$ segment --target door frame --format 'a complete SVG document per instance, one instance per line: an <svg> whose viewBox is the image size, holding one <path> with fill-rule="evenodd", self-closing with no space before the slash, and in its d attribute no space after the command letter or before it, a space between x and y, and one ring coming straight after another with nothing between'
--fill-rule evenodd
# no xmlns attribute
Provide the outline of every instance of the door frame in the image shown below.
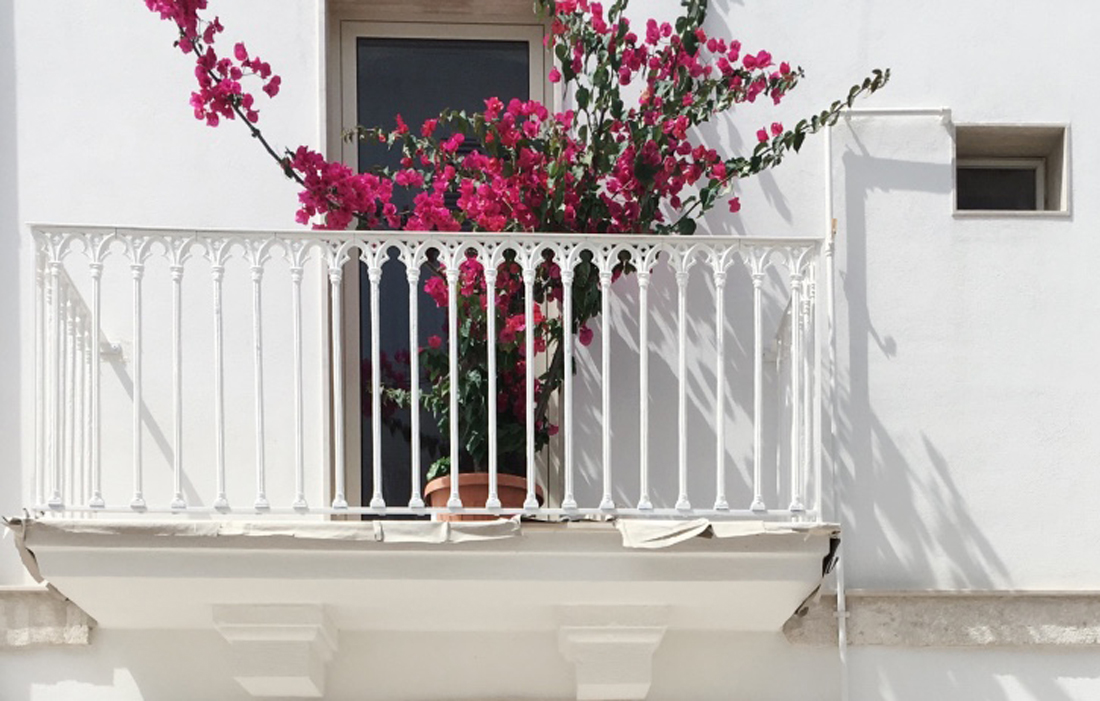
<svg viewBox="0 0 1100 701"><path fill-rule="evenodd" d="M480 3L475 1L464 11L439 12L436 0L410 0L399 4L338 2L329 7L326 60L327 156L358 170L358 147L342 139L344 131L357 125L356 40L360 37L525 41L529 42L530 96L557 112L563 103L561 86L548 81L547 72L553 58L543 41L549 32L549 23L533 13L528 0L513 5L497 2L485 13L479 11ZM345 264L342 286L343 325L342 338L345 454L331 461L332 470L344 469L346 499L349 506L362 506L362 444L361 371L359 354L360 320L361 316L358 259ZM544 451L539 468L546 482L561 469L557 464L560 450ZM335 484L335 472L329 475L330 484Z"/></svg>

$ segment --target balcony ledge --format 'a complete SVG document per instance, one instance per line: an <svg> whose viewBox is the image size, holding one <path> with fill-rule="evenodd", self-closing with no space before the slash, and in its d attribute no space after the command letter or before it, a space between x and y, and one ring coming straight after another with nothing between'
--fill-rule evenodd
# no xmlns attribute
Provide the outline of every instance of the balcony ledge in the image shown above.
<svg viewBox="0 0 1100 701"><path fill-rule="evenodd" d="M340 522L125 521L13 519L10 523L30 567L106 628L177 629L213 628L216 606L320 605L338 630L459 631L558 630L562 608L577 606L666 606L668 629L776 632L819 583L838 528L819 524L738 524L729 538L711 528L681 533L683 540L658 549L624 548L624 534L610 522L530 523L511 520L451 527L424 522Z"/></svg>

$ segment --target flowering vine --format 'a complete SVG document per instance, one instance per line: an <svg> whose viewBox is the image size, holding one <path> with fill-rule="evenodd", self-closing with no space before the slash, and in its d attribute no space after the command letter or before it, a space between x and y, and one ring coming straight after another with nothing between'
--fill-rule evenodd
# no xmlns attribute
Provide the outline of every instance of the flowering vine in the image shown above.
<svg viewBox="0 0 1100 701"><path fill-rule="evenodd" d="M546 42L556 61L547 78L564 86L570 107L556 112L536 100L486 98L484 111L448 111L411 128L398 114L395 129L361 125L346 137L381 143L401 153L400 166L358 172L305 146L279 152L261 134L257 98L243 86L257 84L272 99L282 83L269 64L237 42L230 56L220 56L214 45L224 29L218 18L202 19L207 0L145 0L147 6L178 27L177 47L194 58L197 87L190 100L195 116L211 126L238 118L300 188L297 222L320 229L399 229L415 231L563 232L693 234L702 215L722 202L735 214L742 206L734 190L740 182L777 165L802 146L805 137L835 123L844 107L886 85L890 72L877 70L828 108L788 128L776 121L759 128L751 154L726 155L697 141L696 127L743 104L765 101L778 106L804 76L804 71L760 49L748 49L738 40L710 35L704 28L708 0L681 0L683 14L673 23L650 21L635 29L625 15L628 0L614 0L607 6L592 0L534 0L535 8L550 20ZM590 321L600 312L599 274L591 260L584 260L573 270L573 329L563 329L561 317L549 312L562 297L561 270L548 252L536 270L532 355L550 354L536 382L536 407L526 407L525 299L519 263L509 258L497 268L494 309L488 309L485 267L472 253L460 266L458 295L460 435L464 449L478 466L487 463L486 427L488 411L497 411L501 453L523 453L525 413L535 411L539 449L557 429L545 416L549 398L563 380L563 333L574 333L583 346L591 341ZM446 343L435 335L419 353L431 388L424 402L446 431L451 387ZM487 397L487 315L495 314L499 396ZM443 266L432 260L424 291L442 308L449 303ZM634 261L623 257L614 268L614 277L634 272ZM388 397L395 402L409 401L402 389L390 387ZM443 459L436 462L436 474L449 467Z"/></svg>

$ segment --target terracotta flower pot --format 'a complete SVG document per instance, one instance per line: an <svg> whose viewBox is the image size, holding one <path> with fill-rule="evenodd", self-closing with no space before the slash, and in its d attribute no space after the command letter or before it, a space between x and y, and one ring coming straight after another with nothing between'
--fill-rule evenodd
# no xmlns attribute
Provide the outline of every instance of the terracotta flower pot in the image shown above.
<svg viewBox="0 0 1100 701"><path fill-rule="evenodd" d="M481 471L476 473L459 473L459 496L464 506L478 508L485 506L489 491L489 474ZM497 474L497 492L503 508L522 508L526 498L527 482L526 478L505 474ZM451 492L451 477L448 475L431 480L425 487L424 496L430 507L445 508ZM500 518L496 515L482 514L461 514L439 513L436 518L443 521L489 521ZM542 491L536 484L536 493L539 503L543 503Z"/></svg>

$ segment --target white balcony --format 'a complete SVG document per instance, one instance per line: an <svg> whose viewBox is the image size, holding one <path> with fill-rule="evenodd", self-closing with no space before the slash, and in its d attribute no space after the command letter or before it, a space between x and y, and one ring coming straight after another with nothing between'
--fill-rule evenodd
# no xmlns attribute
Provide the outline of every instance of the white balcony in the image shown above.
<svg viewBox="0 0 1100 701"><path fill-rule="evenodd" d="M830 324L830 253L821 240L715 237L168 231L36 226L37 456L28 518L15 524L33 567L105 627L175 629L216 626L235 646L279 630L281 646L302 643L286 630L310 629L310 654L323 661L333 631L557 631L564 655L578 664L578 694L591 698L643 698L649 658L665 629L775 632L820 582L833 553L837 531L823 516ZM490 458L486 501L463 501L453 490L445 507L424 505L426 473L433 454L461 458L457 432L435 434L428 413L405 411L406 443L382 430L387 378L358 370L381 367L389 333L416 348L438 333L452 374L462 360L455 344L457 273L444 277L451 291L445 307L425 317L421 274L428 255L450 273L473 251L488 271L511 256L522 269L524 333L532 327L537 266L551 254L565 284L560 301L543 301L544 312L570 329L575 307L570 282L583 263L598 275L601 294L590 345L567 333L562 339L565 377L547 412L561 428L544 448L533 450L535 381L552 361L527 338L523 348L528 375L510 379L493 367L485 391L493 398L509 380L525 392L521 475L527 478L523 505L500 505L493 493L506 468ZM582 663L607 643L637 651L627 680L582 679ZM432 386L411 352L406 380L413 405ZM504 420L494 415L484 428L492 457ZM257 696L270 686L261 671L240 681ZM322 693L315 672L300 673L303 695ZM501 517L481 524L440 520L453 514ZM498 328L486 332L486 360L497 357ZM626 259L637 269L614 277L613 266Z"/></svg>
<svg viewBox="0 0 1100 701"><path fill-rule="evenodd" d="M669 517L822 522L822 410L828 309L817 301L816 280L825 279L820 240L725 237L586 236L547 234L513 236L304 232L210 232L34 226L40 264L37 294L37 457L30 509L48 514L273 515L299 519L321 514L428 515L443 511L552 518ZM589 253L606 292L592 324L595 342L584 348L571 333L564 336L565 380L555 402L560 435L536 453L533 420L525 422L527 498L522 508L459 501L455 490L447 507L425 507L422 490L428 463L424 412L409 412L409 494L390 495L381 440L368 442L370 494L352 493L348 485L361 479L360 432L381 435L387 379L378 374L359 383L356 343L345 338L359 326L346 309L348 260L364 262L371 312L363 317L364 363L380 367L383 325L407 322L412 345L421 347L433 333L445 339L456 314L453 304L436 328L417 320L423 278L405 272L421 268L430 252L456 273L447 282L456 290L459 262L476 250L479 260L500 262L514 251L530 292L536 267L552 252L565 280ZM533 413L534 383L548 359L527 345L528 417ZM414 405L428 382L414 352L408 360ZM545 304L547 314L568 323L573 312L568 283L561 302ZM458 426L439 440L441 454L459 462ZM624 259L643 272L612 281L612 268ZM502 392L491 353L487 393ZM495 446L499 432L493 414L484 432ZM457 346L446 341L453 370L461 358ZM486 467L492 483L500 470L492 458Z"/></svg>

